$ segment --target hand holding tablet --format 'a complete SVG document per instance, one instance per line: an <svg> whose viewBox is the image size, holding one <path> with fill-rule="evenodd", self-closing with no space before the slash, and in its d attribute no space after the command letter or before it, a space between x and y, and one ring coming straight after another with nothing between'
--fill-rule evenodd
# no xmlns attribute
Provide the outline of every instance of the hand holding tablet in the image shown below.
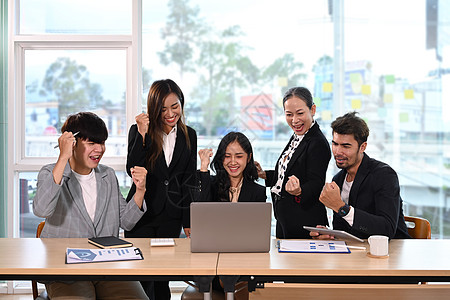
<svg viewBox="0 0 450 300"><path fill-rule="evenodd" d="M319 227L315 227L303 226L303 228L311 232L318 232L322 235L328 235L343 239L356 241L363 242L365 241L351 234L344 231L338 230L334 230L326 228Z"/></svg>

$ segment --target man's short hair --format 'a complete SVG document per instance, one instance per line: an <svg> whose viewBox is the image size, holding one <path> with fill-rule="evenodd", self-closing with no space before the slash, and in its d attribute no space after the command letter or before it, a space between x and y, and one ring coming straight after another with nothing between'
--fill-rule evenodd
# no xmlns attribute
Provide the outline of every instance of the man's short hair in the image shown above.
<svg viewBox="0 0 450 300"><path fill-rule="evenodd" d="M95 143L103 144L108 137L108 132L105 124L103 120L95 114L91 112L80 112L69 116L61 128L61 133L68 131L74 133L79 132L76 137L82 140L88 140Z"/></svg>
<svg viewBox="0 0 450 300"><path fill-rule="evenodd" d="M357 116L356 117L357 112L351 112L335 119L331 124L331 126L333 133L349 135L352 134L360 147L362 143L366 142L369 135L369 129L365 121Z"/></svg>

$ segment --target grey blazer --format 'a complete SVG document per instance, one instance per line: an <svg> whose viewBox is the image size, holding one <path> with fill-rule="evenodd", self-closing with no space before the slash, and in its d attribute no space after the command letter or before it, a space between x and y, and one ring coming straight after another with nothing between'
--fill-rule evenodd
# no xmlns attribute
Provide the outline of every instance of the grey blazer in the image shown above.
<svg viewBox="0 0 450 300"><path fill-rule="evenodd" d="M141 211L134 200L127 203L121 193L119 187L117 178L113 169L104 165L99 165L94 170L97 183L97 201L94 222L89 216L85 206L80 185L67 162L60 186L54 182L52 171L55 164L43 166L38 175L37 190L33 203L33 211L36 216L46 218L46 223L40 237L51 238L84 238L106 236L119 236L119 227L130 231L146 211L145 201Z"/></svg>

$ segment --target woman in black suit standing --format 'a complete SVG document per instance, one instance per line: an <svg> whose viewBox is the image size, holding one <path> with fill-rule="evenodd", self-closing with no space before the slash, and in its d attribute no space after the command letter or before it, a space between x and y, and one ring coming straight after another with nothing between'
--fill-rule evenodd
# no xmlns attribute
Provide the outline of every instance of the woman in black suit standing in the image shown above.
<svg viewBox="0 0 450 300"><path fill-rule="evenodd" d="M190 236L189 206L192 201L190 187L195 187L197 139L195 130L185 125L183 112L184 102L184 96L178 85L170 79L154 81L150 88L147 101L147 113L142 113L136 117L136 124L131 126L128 139L127 171L130 176L130 169L135 166L144 166L148 172L144 199L148 210L132 230L125 232L125 237L166 238L179 238L182 226L183 226L186 236ZM150 299L170 299L171 295L167 281L159 282L140 282ZM135 187L133 183L126 200L131 199L135 192Z"/></svg>
<svg viewBox="0 0 450 300"><path fill-rule="evenodd" d="M201 191L199 201L226 202L266 202L266 197L265 188L255 182L258 178L257 170L254 163L252 145L246 136L239 132L231 132L223 137L218 147L217 152L212 161L211 166L212 170L216 172L216 176L211 176L208 170L210 162L210 158L213 154L212 149L200 149L199 154L201 162L199 177L201 184Z"/></svg>
<svg viewBox="0 0 450 300"><path fill-rule="evenodd" d="M303 87L295 87L288 90L283 97L283 105L287 124L291 127L294 132L279 158L274 170L268 171L263 171L260 165L256 162L259 177L266 179L266 186L271 187L271 193L275 216L277 220L276 233L277 238L310 238L309 232L303 228L304 225L316 227L316 225L328 224L326 208L319 200L320 193L325 183L327 167L331 158L331 153L329 144L318 125L314 120L316 109L312 96L309 90Z"/></svg>

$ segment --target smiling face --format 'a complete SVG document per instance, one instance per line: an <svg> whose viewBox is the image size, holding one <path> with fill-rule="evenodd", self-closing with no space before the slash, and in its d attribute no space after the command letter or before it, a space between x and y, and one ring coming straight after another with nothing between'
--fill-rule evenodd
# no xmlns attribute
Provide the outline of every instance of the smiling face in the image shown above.
<svg viewBox="0 0 450 300"><path fill-rule="evenodd" d="M245 151L237 141L234 141L229 144L226 149L224 158L223 162L223 166L227 172L230 177L236 179L240 180L243 176L243 172L247 165L250 159L249 155Z"/></svg>
<svg viewBox="0 0 450 300"><path fill-rule="evenodd" d="M360 147L352 134L339 134L333 131L332 150L336 163L337 167L341 169L346 169L350 173L355 174L362 160L364 151L365 151L367 144L366 142L362 143Z"/></svg>
<svg viewBox="0 0 450 300"><path fill-rule="evenodd" d="M302 135L306 133L310 129L316 109L316 105L312 105L311 109L308 108L305 101L295 96L294 96L285 101L284 106L285 115L287 124L293 129L294 133L298 135Z"/></svg>
<svg viewBox="0 0 450 300"><path fill-rule="evenodd" d="M86 175L90 173L92 169L97 167L105 151L105 144L96 143L86 140L77 139L76 144L73 149L73 154L70 160L70 165L73 170L77 173L82 175Z"/></svg>
<svg viewBox="0 0 450 300"><path fill-rule="evenodd" d="M164 132L168 134L173 128L177 123L180 118L181 114L181 105L180 101L178 97L175 93L171 93L165 98L164 103L161 114L161 118L163 125Z"/></svg>

